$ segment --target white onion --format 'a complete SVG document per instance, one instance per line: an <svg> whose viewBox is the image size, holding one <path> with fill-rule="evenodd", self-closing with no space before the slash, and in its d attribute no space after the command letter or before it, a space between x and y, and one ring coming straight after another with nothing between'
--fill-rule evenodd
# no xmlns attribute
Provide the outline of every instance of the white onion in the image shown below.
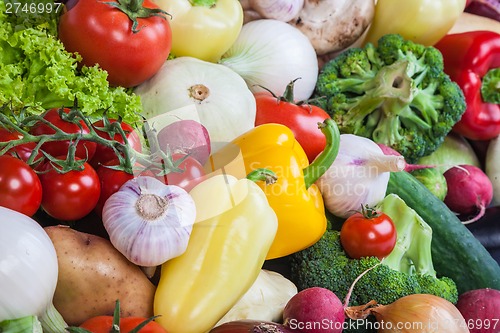
<svg viewBox="0 0 500 333"><path fill-rule="evenodd" d="M177 121L189 119L199 122L208 130L213 152L217 144L229 142L240 135L253 128L256 114L256 102L252 93L241 76L225 66L204 61L190 57L180 57L165 62L161 69L149 80L135 88L134 92L140 96L144 111L143 114L150 125L160 131L162 127Z"/></svg>
<svg viewBox="0 0 500 333"><path fill-rule="evenodd" d="M219 62L232 69L243 77L252 92L264 91L263 87L270 90L277 96L282 96L288 83L300 77L294 85L294 94L297 101L306 100L311 97L318 77L318 63L315 51L309 39L298 29L284 22L273 19L261 19L245 23L237 39L230 49L225 53Z"/></svg>
<svg viewBox="0 0 500 333"><path fill-rule="evenodd" d="M4 207L0 207L0 321L30 316L39 316L45 332L63 332L66 325L60 315L55 309L52 302L58 279L58 264L56 252L51 240L42 227L33 219L23 214ZM48 320L50 327L46 326Z"/></svg>

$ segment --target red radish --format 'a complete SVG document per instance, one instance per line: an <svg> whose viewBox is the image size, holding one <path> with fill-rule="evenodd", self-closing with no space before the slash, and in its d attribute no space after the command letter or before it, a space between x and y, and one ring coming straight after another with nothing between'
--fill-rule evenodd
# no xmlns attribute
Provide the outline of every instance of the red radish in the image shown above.
<svg viewBox="0 0 500 333"><path fill-rule="evenodd" d="M432 165L426 165L412 164L406 163L406 165L404 169L404 171L411 172L415 170L431 168L433 168L436 166ZM390 155L401 156L401 154L397 151L390 147L384 144L378 143L377 144L381 149L384 155Z"/></svg>
<svg viewBox="0 0 500 333"><path fill-rule="evenodd" d="M498 290L487 288L481 289L471 290L459 295L458 301L456 306L463 316L468 326L470 333L495 333L500 332L500 291Z"/></svg>
<svg viewBox="0 0 500 333"><path fill-rule="evenodd" d="M448 169L444 174L447 183L448 189L444 202L452 211L458 214L477 214L469 220L462 222L465 224L474 222L481 218L484 214L487 206L491 203L493 196L493 187L491 182L487 175L478 167L471 165L460 165Z"/></svg>
<svg viewBox="0 0 500 333"><path fill-rule="evenodd" d="M203 165L206 163L211 152L211 143L208 131L205 126L198 122L193 120L180 120L166 126L159 131L157 136L160 149L164 150L169 149L171 153L179 153L188 154L194 158Z"/></svg>
<svg viewBox="0 0 500 333"><path fill-rule="evenodd" d="M346 317L346 311L349 307L349 302L351 295L356 283L360 279L368 272L380 264L380 262L364 271L354 280L349 289L343 304L335 293L328 289L320 287L312 287L301 290L290 299L285 306L283 313L284 326L288 327L301 333L342 333Z"/></svg>
<svg viewBox="0 0 500 333"><path fill-rule="evenodd" d="M283 311L284 325L294 330L300 331L302 333L338 333L342 332L343 324L345 320L344 307L342 303L335 293L326 288L316 287L312 287L300 291L289 300Z"/></svg>

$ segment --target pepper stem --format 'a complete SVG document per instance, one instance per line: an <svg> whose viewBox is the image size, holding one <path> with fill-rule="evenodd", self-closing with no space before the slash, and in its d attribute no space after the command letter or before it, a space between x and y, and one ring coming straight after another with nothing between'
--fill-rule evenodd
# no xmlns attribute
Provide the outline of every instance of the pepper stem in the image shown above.
<svg viewBox="0 0 500 333"><path fill-rule="evenodd" d="M303 169L304 179L306 188L308 188L328 170L338 155L340 142L340 133L337 125L330 117L322 123L318 123L318 128L322 131L326 138L326 145L324 149L309 166Z"/></svg>
<svg viewBox="0 0 500 333"><path fill-rule="evenodd" d="M215 6L217 2L217 0L189 0L189 2L192 6L196 7L197 6L202 7L202 6L206 7L211 8Z"/></svg>
<svg viewBox="0 0 500 333"><path fill-rule="evenodd" d="M248 174L246 178L250 180L255 182L260 181L264 181L266 185L270 185L275 183L277 181L277 177L275 173L271 170L263 168L259 168L252 171Z"/></svg>

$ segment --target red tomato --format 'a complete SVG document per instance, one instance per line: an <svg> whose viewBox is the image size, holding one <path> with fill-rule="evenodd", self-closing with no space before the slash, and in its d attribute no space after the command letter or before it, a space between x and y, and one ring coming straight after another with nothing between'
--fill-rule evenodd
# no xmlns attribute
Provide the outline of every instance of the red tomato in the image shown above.
<svg viewBox="0 0 500 333"><path fill-rule="evenodd" d="M97 144L95 153L90 163L95 169L100 165L117 158L116 154L111 148L98 144ZM121 127L124 131L126 135L127 141L130 147L139 152L142 152L142 145L140 137L138 133L127 123L121 122ZM105 132L98 130L99 127L103 128L103 120L99 120L93 124L94 127L97 134L101 137L109 140L110 138L109 134ZM125 143L122 137L119 133L115 134L113 139L121 143ZM118 120L113 119L109 119L110 123L116 122Z"/></svg>
<svg viewBox="0 0 500 333"><path fill-rule="evenodd" d="M116 86L133 87L143 82L153 76L165 62L171 50L171 29L167 18L156 16L145 18L138 18L137 32L132 32L133 22L123 11L102 1L92 0L70 0L67 4L68 10L60 16L59 29L59 37L68 52L78 52L83 58L82 64L89 66L97 64L102 68L107 71L110 84ZM144 0L143 6L147 8L159 8L150 0ZM107 1L119 4L118 0L111 0Z"/></svg>
<svg viewBox="0 0 500 333"><path fill-rule="evenodd" d="M56 219L64 221L74 221L83 218L94 209L100 196L101 189L99 179L95 170L85 161L83 171L71 171L64 173L60 173L49 163L45 163L41 168L39 176L41 181L43 194L41 207L46 211L46 213Z"/></svg>
<svg viewBox="0 0 500 333"><path fill-rule="evenodd" d="M118 165L119 163L117 159L115 159L105 163L97 168L97 174L99 178L101 190L99 199L94 210L101 218L102 214L102 210L107 199L113 194L118 191L123 184L129 180L134 178L134 175L128 173L124 171L112 169L106 166Z"/></svg>
<svg viewBox="0 0 500 333"><path fill-rule="evenodd" d="M0 142L8 142L8 141L20 139L22 137L20 134L16 133L4 128L0 127ZM9 152L11 151L10 149Z"/></svg>
<svg viewBox="0 0 500 333"><path fill-rule="evenodd" d="M36 145L33 141L25 144L19 145L8 151L9 154L14 154L22 160L26 162L29 158L32 152ZM0 128L0 142L5 142L22 138L22 135L16 132L11 131L4 128ZM43 155L39 152L35 158L35 160Z"/></svg>
<svg viewBox="0 0 500 333"><path fill-rule="evenodd" d="M2 155L0 158L0 206L6 207L30 216L34 215L40 206L42 198L42 187L38 176L26 163L21 160L10 155Z"/></svg>
<svg viewBox="0 0 500 333"><path fill-rule="evenodd" d="M113 324L113 316L99 316L88 319L79 326L93 333L109 333ZM127 333L131 331L145 320L147 318L137 317L125 317L120 319L120 333ZM144 333L168 333L161 325L154 321L151 321L141 329L137 332Z"/></svg>
<svg viewBox="0 0 500 333"><path fill-rule="evenodd" d="M304 104L298 105L294 103L283 100L279 100L267 92L255 93L256 103L256 117L255 126L268 123L278 123L289 127L293 132L295 137L306 153L309 161L312 162L317 155L323 151L326 145L326 139L323 133L318 127L318 123L322 123L326 119L330 117L326 111L316 106Z"/></svg>
<svg viewBox="0 0 500 333"><path fill-rule="evenodd" d="M80 122L81 128L76 124L63 120L59 114L60 108L53 108L44 114L43 118L61 130L67 133L77 133L88 134L90 131L82 119ZM44 143L41 148L47 153L55 157L60 156L67 156L70 141L54 141ZM86 158L91 159L95 152L96 148L96 143L88 141L82 141L77 144L76 153L76 157L84 159ZM50 127L46 124L42 122L37 122L30 130L30 134L37 135L54 134L55 130ZM71 109L67 108L63 108L65 113L69 113Z"/></svg>
<svg viewBox="0 0 500 333"><path fill-rule="evenodd" d="M171 172L163 176L157 176L156 178L160 180L166 184L179 186L188 192L196 185L203 180L205 175L205 171L202 165L195 158L181 154L173 154L172 158L175 161L185 157L185 159L180 163L178 167L184 171L180 172Z"/></svg>
<svg viewBox="0 0 500 333"><path fill-rule="evenodd" d="M384 213L375 211L368 208L368 211L358 212L348 217L342 226L340 233L341 244L349 257L356 259L363 257L374 256L381 259L388 255L393 249L396 243L397 235L394 223L390 217Z"/></svg>

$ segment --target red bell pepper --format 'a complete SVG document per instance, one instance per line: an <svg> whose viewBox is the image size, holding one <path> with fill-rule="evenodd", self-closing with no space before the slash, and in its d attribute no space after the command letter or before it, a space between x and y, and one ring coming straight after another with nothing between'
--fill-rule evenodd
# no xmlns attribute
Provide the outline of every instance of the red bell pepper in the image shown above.
<svg viewBox="0 0 500 333"><path fill-rule="evenodd" d="M443 53L444 63L444 70L461 88L464 94L467 105L466 110L459 122L454 126L453 131L458 133L471 140L488 140L500 135L500 34L490 31L472 31L454 34L448 34L434 45Z"/></svg>

